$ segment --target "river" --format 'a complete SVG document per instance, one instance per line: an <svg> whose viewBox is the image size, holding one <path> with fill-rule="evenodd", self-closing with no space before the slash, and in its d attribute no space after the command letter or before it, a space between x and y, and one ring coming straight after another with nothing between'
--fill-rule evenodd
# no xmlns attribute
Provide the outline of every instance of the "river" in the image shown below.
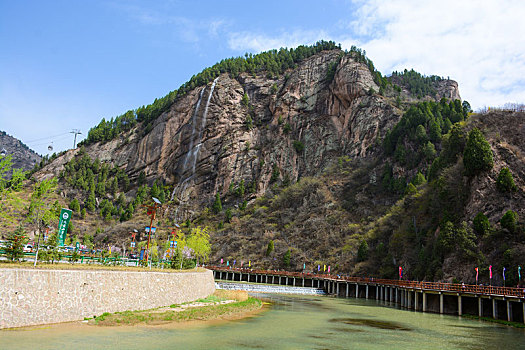
<svg viewBox="0 0 525 350"><path fill-rule="evenodd" d="M257 295L272 302L265 311L248 318L234 321L165 326L105 327L88 326L79 322L57 325L0 331L0 348L4 350L13 349L207 349L484 349L525 349L525 330L491 323L450 316L402 310L391 307L386 303L374 300L352 299L339 299L331 297L263 294Z"/></svg>

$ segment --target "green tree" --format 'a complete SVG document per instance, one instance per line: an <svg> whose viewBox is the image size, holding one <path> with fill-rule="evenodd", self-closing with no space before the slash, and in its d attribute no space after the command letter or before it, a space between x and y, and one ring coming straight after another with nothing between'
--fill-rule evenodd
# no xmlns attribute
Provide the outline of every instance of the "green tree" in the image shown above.
<svg viewBox="0 0 525 350"><path fill-rule="evenodd" d="M412 180L411 183L415 186L419 186L425 183L426 181L425 177L419 170L416 175Z"/></svg>
<svg viewBox="0 0 525 350"><path fill-rule="evenodd" d="M270 240L268 244L266 252L266 256L268 256L273 252L274 248L274 241L272 240Z"/></svg>
<svg viewBox="0 0 525 350"><path fill-rule="evenodd" d="M435 158L436 154L436 150L434 144L430 141L428 141L423 147L422 152L426 159L428 160L432 160Z"/></svg>
<svg viewBox="0 0 525 350"><path fill-rule="evenodd" d="M225 221L229 223L230 223L231 220L233 215L231 209L232 208L227 208L225 212Z"/></svg>
<svg viewBox="0 0 525 350"><path fill-rule="evenodd" d="M212 209L215 213L218 213L222 211L222 205L220 195L217 191L216 195L215 200L213 204Z"/></svg>
<svg viewBox="0 0 525 350"><path fill-rule="evenodd" d="M80 209L80 205L78 200L75 198L70 202L69 206L69 210L70 209L74 212L79 213Z"/></svg>
<svg viewBox="0 0 525 350"><path fill-rule="evenodd" d="M86 217L86 208L82 208L81 212L80 213L81 219L85 219Z"/></svg>
<svg viewBox="0 0 525 350"><path fill-rule="evenodd" d="M435 142L439 142L441 140L442 130L439 124L438 124L435 120L431 122L429 129L429 136L431 141L435 143Z"/></svg>
<svg viewBox="0 0 525 350"><path fill-rule="evenodd" d="M304 144L300 141L294 140L293 142L293 146L298 153L301 153L304 149Z"/></svg>
<svg viewBox="0 0 525 350"><path fill-rule="evenodd" d="M242 98L241 103L241 104L246 107L248 107L249 103L249 98L247 94L245 92Z"/></svg>
<svg viewBox="0 0 525 350"><path fill-rule="evenodd" d="M141 186L145 184L146 179L146 175L144 171L141 171L139 174L138 181L138 185Z"/></svg>
<svg viewBox="0 0 525 350"><path fill-rule="evenodd" d="M422 144L424 144L428 139L428 137L424 126L422 125L418 125L416 128L415 135L416 139Z"/></svg>
<svg viewBox="0 0 525 350"><path fill-rule="evenodd" d="M86 207L89 212L94 212L96 207L96 201L94 192L91 192L88 197L85 204Z"/></svg>
<svg viewBox="0 0 525 350"><path fill-rule="evenodd" d="M291 252L289 248L283 256L283 263L285 267L289 267L291 262Z"/></svg>
<svg viewBox="0 0 525 350"><path fill-rule="evenodd" d="M506 229L510 232L512 233L516 232L518 225L518 215L515 211L509 210L503 215L503 216L500 221L501 226Z"/></svg>
<svg viewBox="0 0 525 350"><path fill-rule="evenodd" d="M5 249L7 258L12 261L18 260L22 258L24 254L23 252L23 248L26 243L28 239L26 235L22 226L20 225L15 231L8 234L7 237L7 246Z"/></svg>
<svg viewBox="0 0 525 350"><path fill-rule="evenodd" d="M363 240L360 244L357 254L357 261L360 262L367 260L369 251L369 248L367 243L366 240Z"/></svg>
<svg viewBox="0 0 525 350"><path fill-rule="evenodd" d="M488 219L484 214L483 212L479 212L475 217L473 221L473 224L474 232L478 234L479 235L484 235L488 233L489 233L490 227L490 223Z"/></svg>
<svg viewBox="0 0 525 350"><path fill-rule="evenodd" d="M58 218L54 209L51 200L54 195L57 184L56 178L51 178L35 184L31 195L27 220L33 224L38 233L37 249L34 264L36 266L38 259L40 241L43 225L48 225L52 222L55 222Z"/></svg>
<svg viewBox="0 0 525 350"><path fill-rule="evenodd" d="M249 115L248 114L245 121L245 125L248 130L252 130L253 128L253 120L251 116Z"/></svg>
<svg viewBox="0 0 525 350"><path fill-rule="evenodd" d="M493 154L489 144L485 139L481 132L476 128L475 128L469 132L467 142L465 148L463 161L466 173L469 176L473 176L479 174L480 172L490 170L493 166Z"/></svg>
<svg viewBox="0 0 525 350"><path fill-rule="evenodd" d="M194 255L197 259L197 264L206 262L208 258L211 251L211 245L209 239L209 231L208 227L201 228L203 227L198 226L191 229L191 233L188 239L187 244L192 250L193 248Z"/></svg>
<svg viewBox="0 0 525 350"><path fill-rule="evenodd" d="M510 171L507 167L503 167L505 168L502 168L498 176L496 183L497 189L502 192L512 192L517 190L517 186L515 185L513 177Z"/></svg>

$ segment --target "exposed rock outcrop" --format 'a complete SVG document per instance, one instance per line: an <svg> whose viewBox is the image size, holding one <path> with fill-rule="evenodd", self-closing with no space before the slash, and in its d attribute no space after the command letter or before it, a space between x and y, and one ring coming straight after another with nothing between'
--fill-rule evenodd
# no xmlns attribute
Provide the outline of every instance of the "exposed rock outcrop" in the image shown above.
<svg viewBox="0 0 525 350"><path fill-rule="evenodd" d="M241 73L236 79L227 74L221 74L213 84L197 88L180 98L154 122L152 130L144 136L139 127L107 143L90 145L86 150L91 157L110 162L125 169L133 181L141 171L145 172L149 181L159 179L174 186L173 195L191 208L201 204L209 204L217 192L225 193L233 183L255 184L255 195L265 192L278 175L281 180L294 182L300 177L317 175L339 156L366 157L373 145L399 120L401 112L391 100L373 92L379 90L368 67L338 50L321 52L302 61L292 70L277 78ZM454 97L460 97L454 81L439 90L439 94ZM58 172L70 154L66 153L63 161L59 160L38 175L43 176L47 171ZM333 65L337 65L333 78L328 72ZM249 103L242 102L246 93Z"/></svg>

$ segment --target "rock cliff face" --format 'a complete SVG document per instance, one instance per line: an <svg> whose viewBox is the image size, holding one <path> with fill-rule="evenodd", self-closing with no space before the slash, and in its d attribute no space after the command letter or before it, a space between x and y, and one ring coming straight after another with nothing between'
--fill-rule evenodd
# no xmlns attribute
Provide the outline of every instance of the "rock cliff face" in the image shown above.
<svg viewBox="0 0 525 350"><path fill-rule="evenodd" d="M5 131L0 131L0 151L6 150L6 155L11 155L12 157L13 168L20 168L26 171L31 170L36 163L40 162L41 158L39 155L29 148L19 140L9 135Z"/></svg>
<svg viewBox="0 0 525 350"><path fill-rule="evenodd" d="M331 162L341 156L366 157L374 144L398 121L402 113L390 99L370 92L379 90L367 66L338 50L322 52L304 60L280 78L270 78L243 73L235 79L223 73L213 83L195 89L176 101L171 108L156 120L151 131L145 135L137 128L108 143L89 146L86 150L91 157L110 162L125 169L133 181L144 170L149 181L159 179L174 186L172 197L186 204L188 209L203 203L209 204L217 192L224 193L244 180L245 186L252 184L256 195L265 192L274 181L295 181L301 177L317 175ZM59 171L76 150L72 150L43 170L39 176ZM455 82L448 81L436 97L460 97ZM335 73L329 73L336 64Z"/></svg>

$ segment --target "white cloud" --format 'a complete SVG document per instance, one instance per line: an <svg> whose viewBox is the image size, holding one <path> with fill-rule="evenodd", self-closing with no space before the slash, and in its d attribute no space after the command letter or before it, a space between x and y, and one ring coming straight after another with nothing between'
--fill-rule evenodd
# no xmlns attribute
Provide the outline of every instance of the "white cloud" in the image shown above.
<svg viewBox="0 0 525 350"><path fill-rule="evenodd" d="M360 7L356 21L350 23L355 28L363 28L362 35L366 35L370 40L364 40L358 44L366 49L369 56L383 73L389 73L393 70L412 68L424 73L448 76L458 81L462 97L470 101L473 106L498 105L508 102L525 101L524 77L525 73L525 24L522 17L525 12L525 1L454 1L450 0L436 1L418 1L404 0L392 2L373 0L364 4L357 2ZM356 43L342 40L343 48ZM375 30L382 34L374 35Z"/></svg>
<svg viewBox="0 0 525 350"><path fill-rule="evenodd" d="M228 45L232 50L258 52L283 47L294 47L301 44L310 44L320 39L331 40L341 43L343 48L349 49L353 45L363 48L383 74L389 74L393 71L412 68L426 75L434 74L450 78L458 81L462 98L467 99L475 109L486 105L499 105L509 102L525 102L525 19L525 2L521 0L490 1L478 0L430 0L426 1L402 0L390 1L374 0L366 1L353 1L352 19L335 21L331 29L321 30L296 30L272 36L254 32L234 32L229 34Z"/></svg>

